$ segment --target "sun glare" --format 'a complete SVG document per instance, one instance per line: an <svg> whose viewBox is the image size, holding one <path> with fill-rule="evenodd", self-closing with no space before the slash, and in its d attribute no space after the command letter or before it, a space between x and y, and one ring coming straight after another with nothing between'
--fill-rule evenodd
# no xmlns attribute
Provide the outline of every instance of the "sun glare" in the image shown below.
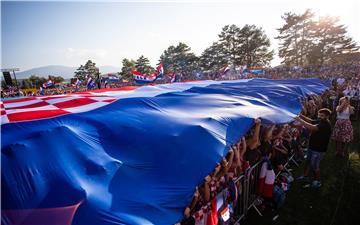
<svg viewBox="0 0 360 225"><path fill-rule="evenodd" d="M321 0L319 1L313 1L313 11L320 16L328 16L326 15L335 16L340 16L348 13L352 13L350 11L351 9L351 11L359 7L359 3L354 0L343 0L329 1Z"/></svg>

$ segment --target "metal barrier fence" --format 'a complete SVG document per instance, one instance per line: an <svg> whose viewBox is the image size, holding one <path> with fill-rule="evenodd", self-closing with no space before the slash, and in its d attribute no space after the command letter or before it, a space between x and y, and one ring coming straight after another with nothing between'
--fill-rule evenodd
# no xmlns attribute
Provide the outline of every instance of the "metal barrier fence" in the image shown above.
<svg viewBox="0 0 360 225"><path fill-rule="evenodd" d="M247 178L244 174L235 180L235 184L237 185L238 191L238 196L237 200L236 205L234 208L234 215L240 220L244 218L247 212L248 208L246 207L248 203L247 202L248 198L244 197L247 196L247 187Z"/></svg>
<svg viewBox="0 0 360 225"><path fill-rule="evenodd" d="M244 195L241 197L245 198L238 201L244 204L239 208L241 208L245 209L239 212L237 219L235 223L236 223L240 222L246 215L248 211L252 208L261 216L263 215L257 207L261 202L261 197L257 191L258 184L260 172L262 165L263 161L259 161L247 171L246 171L245 175L240 176L240 178L236 181L242 183ZM295 161L294 156L295 158L295 153L293 153L288 159L287 163L284 166L284 170L288 172L289 172L289 168L291 162L298 166L298 163ZM276 174L276 178L280 175L281 171L280 171Z"/></svg>
<svg viewBox="0 0 360 225"><path fill-rule="evenodd" d="M261 196L258 192L258 184L261 169L263 161L259 161L236 179L233 181L236 185L238 192L238 197L233 207L233 213L232 218L234 224L238 224L242 219L244 219L250 209L252 208L261 216L263 215L257 207L261 202ZM294 160L295 154L294 152L288 159L287 163L283 166L285 171L289 171L290 163L291 162L298 166L297 162ZM228 188L226 188L217 195L224 196L224 193L228 192ZM277 172L276 177L278 177L281 172ZM210 210L205 217L211 213Z"/></svg>
<svg viewBox="0 0 360 225"><path fill-rule="evenodd" d="M248 184L247 187L247 199L248 197L247 204L247 210L249 210L252 208L254 208L259 215L262 216L261 212L258 210L257 206L259 202L260 198L260 196L257 191L259 176L262 165L263 162L261 161L252 166L247 172L246 171Z"/></svg>
<svg viewBox="0 0 360 225"><path fill-rule="evenodd" d="M262 196L258 192L258 182L260 177L260 173L263 162L264 161L260 161L245 171L245 173L241 175L237 178L234 181L238 191L238 196L236 202L233 202L233 206L232 221L233 224L239 224L245 217L250 209L252 208L261 216L263 215L257 207L261 202ZM226 188L219 193L218 193L216 198L222 198L223 204L227 202L227 197L229 192L229 188ZM284 166L285 171L289 172L290 163L292 162L294 165L298 166L298 163L294 160L295 154L294 152L288 159L286 164ZM203 217L202 223L195 223L198 224L206 224L207 218L211 214L211 210L207 210ZM276 178L282 173L280 172L276 173ZM210 208L211 201L207 204ZM220 221L219 224L223 224ZM221 216L219 214L219 219Z"/></svg>

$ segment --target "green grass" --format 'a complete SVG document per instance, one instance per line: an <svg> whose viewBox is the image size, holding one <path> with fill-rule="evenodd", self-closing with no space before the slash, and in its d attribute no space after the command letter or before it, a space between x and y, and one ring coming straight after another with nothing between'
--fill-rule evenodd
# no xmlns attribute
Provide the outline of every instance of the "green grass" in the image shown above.
<svg viewBox="0 0 360 225"><path fill-rule="evenodd" d="M286 202L282 208L277 212L270 209L265 209L263 217L258 216L254 210L249 211L248 215L244 222L248 225L274 224L281 225L345 225L360 224L360 130L360 121L353 122L354 134L354 139L349 148L350 152L349 159L344 159L335 157L335 148L334 143L331 143L325 157L321 164L322 186L319 190L310 188L304 189L301 182L294 182L286 196ZM294 167L293 175L296 177L302 174L304 164L298 168ZM279 213L279 217L273 222L272 218Z"/></svg>

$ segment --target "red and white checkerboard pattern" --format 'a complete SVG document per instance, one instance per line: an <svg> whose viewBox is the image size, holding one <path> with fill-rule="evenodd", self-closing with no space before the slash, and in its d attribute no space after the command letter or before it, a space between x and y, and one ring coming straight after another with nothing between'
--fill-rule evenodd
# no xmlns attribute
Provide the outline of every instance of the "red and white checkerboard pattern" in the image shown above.
<svg viewBox="0 0 360 225"><path fill-rule="evenodd" d="M29 121L29 120L42 119L54 117L71 113L77 113L89 111L109 104L117 99L116 97L101 96L71 95L59 95L57 96L50 96L26 98L5 101L1 102L1 124L12 122Z"/></svg>
<svg viewBox="0 0 360 225"><path fill-rule="evenodd" d="M183 91L195 86L202 87L219 82L213 81L187 81L185 82L159 85L133 86L129 86L118 88L104 89L72 94L48 96L40 96L16 99L0 101L1 109L1 124L51 118L72 113L78 113L90 111L107 105L118 99L121 99L137 97L153 97L162 94L175 91Z"/></svg>
<svg viewBox="0 0 360 225"><path fill-rule="evenodd" d="M44 96L40 96L17 99L0 101L1 111L1 124L4 124L14 122L29 121L33 120L50 118L73 113L85 112L105 106L118 99L119 99L119 96L113 94L114 92L124 91L128 92L137 88L135 87L126 87L128 88L112 89L111 92L106 92L107 90L64 95ZM108 93L112 93L112 94L108 95Z"/></svg>

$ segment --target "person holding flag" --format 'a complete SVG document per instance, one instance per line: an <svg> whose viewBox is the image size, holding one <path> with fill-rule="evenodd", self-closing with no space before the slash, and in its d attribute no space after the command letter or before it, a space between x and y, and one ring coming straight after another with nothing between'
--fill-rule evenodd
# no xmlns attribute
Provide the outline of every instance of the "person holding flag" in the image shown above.
<svg viewBox="0 0 360 225"><path fill-rule="evenodd" d="M87 90L92 90L95 86L96 85L95 82L90 75L88 75L87 84Z"/></svg>
<svg viewBox="0 0 360 225"><path fill-rule="evenodd" d="M159 78L163 76L164 74L164 69L162 63L160 63L160 64L157 68L157 73L156 77Z"/></svg>
<svg viewBox="0 0 360 225"><path fill-rule="evenodd" d="M79 88L80 84L81 86L81 81L77 78L76 82L75 83L75 91L77 92Z"/></svg>
<svg viewBox="0 0 360 225"><path fill-rule="evenodd" d="M170 83L172 83L176 82L176 76L175 71L174 71L171 76L170 79Z"/></svg>
<svg viewBox="0 0 360 225"><path fill-rule="evenodd" d="M133 74L135 82L139 84L150 83L151 83L164 76L164 71L162 63L157 67L157 72L153 74L149 75L142 74L141 72L135 70L131 70L132 75Z"/></svg>
<svg viewBox="0 0 360 225"><path fill-rule="evenodd" d="M45 95L44 89L40 86L40 95L43 96Z"/></svg>
<svg viewBox="0 0 360 225"><path fill-rule="evenodd" d="M230 72L231 66L230 65L225 65L223 69L222 76L226 76L225 75L229 70Z"/></svg>

